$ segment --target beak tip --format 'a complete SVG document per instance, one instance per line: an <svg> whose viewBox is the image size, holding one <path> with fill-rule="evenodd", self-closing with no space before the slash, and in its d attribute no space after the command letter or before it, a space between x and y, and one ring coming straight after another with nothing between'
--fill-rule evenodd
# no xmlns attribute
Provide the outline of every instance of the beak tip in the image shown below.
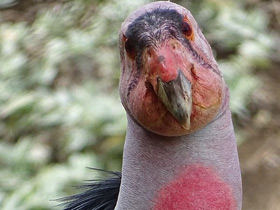
<svg viewBox="0 0 280 210"><path fill-rule="evenodd" d="M187 117L187 118L186 122L181 123L181 126L186 130L190 130L191 125L190 124L190 117Z"/></svg>
<svg viewBox="0 0 280 210"><path fill-rule="evenodd" d="M192 110L192 99L191 84L179 69L179 73L177 78L167 83L168 82L163 82L159 76L157 79L158 85L158 89L157 94L162 102L170 113L174 116L182 127L184 129L188 131L191 127L190 118Z"/></svg>

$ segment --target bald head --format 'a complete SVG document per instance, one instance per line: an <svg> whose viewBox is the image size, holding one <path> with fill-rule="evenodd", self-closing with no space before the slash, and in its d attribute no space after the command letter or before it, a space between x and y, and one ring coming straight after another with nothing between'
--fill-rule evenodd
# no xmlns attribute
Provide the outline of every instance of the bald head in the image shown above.
<svg viewBox="0 0 280 210"><path fill-rule="evenodd" d="M224 84L219 69L213 56L210 46L204 37L191 13L186 9L176 4L165 1L161 1L148 4L132 13L123 23L120 32L120 49L122 73L120 83L120 93L123 104L130 116L144 127L151 131L161 135L183 135L191 133L199 129L209 123L219 111L220 106L224 92Z"/></svg>

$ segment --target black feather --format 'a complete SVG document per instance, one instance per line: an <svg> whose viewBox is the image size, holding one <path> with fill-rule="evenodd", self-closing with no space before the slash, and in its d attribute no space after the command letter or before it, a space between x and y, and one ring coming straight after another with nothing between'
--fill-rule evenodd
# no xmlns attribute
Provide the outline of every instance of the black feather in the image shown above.
<svg viewBox="0 0 280 210"><path fill-rule="evenodd" d="M78 187L85 191L72 196L64 198L58 200L64 204L64 210L112 210L115 208L119 192L121 180L121 172L111 172L103 170L97 169L92 168L92 169L108 173L110 177L103 180L99 179L95 180L90 180L86 183Z"/></svg>

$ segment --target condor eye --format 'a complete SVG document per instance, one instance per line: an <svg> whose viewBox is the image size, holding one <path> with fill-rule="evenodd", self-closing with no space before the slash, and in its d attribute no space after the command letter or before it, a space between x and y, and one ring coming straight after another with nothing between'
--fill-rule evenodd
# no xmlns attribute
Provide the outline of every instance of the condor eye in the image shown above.
<svg viewBox="0 0 280 210"><path fill-rule="evenodd" d="M182 25L182 32L187 39L191 39L192 37L192 33L193 35L192 30L192 29L190 25L188 25L190 24L184 21Z"/></svg>
<svg viewBox="0 0 280 210"><path fill-rule="evenodd" d="M136 55L136 51L135 44L132 40L127 38L124 36L125 45L125 49L127 53L130 58L135 59Z"/></svg>

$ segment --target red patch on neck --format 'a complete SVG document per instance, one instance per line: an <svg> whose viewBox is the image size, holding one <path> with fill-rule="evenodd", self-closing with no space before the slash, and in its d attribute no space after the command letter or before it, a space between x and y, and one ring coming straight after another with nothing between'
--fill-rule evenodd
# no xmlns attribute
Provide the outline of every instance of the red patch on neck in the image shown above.
<svg viewBox="0 0 280 210"><path fill-rule="evenodd" d="M231 190L230 186L220 179L218 175L212 170L203 166L199 165L191 165L186 168L185 171L165 186L160 190L157 196L155 205L153 210L236 210L237 206Z"/></svg>

